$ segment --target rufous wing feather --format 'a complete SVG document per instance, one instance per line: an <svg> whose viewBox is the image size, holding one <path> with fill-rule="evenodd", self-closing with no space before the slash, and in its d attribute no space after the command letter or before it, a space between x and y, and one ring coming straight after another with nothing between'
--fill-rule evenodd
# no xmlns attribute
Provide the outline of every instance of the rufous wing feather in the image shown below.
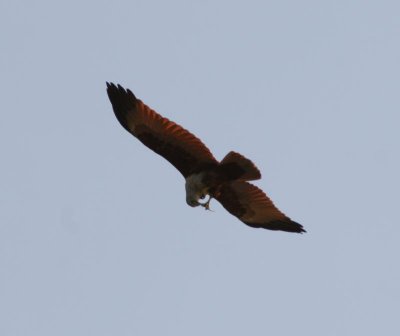
<svg viewBox="0 0 400 336"><path fill-rule="evenodd" d="M259 228L263 228L271 230L277 230L300 233L305 232L302 225L293 221L281 212L266 195L263 191L254 185L243 181L234 181L234 182L223 184L214 196L223 206L226 210L246 224L252 227Z"/></svg>
<svg viewBox="0 0 400 336"><path fill-rule="evenodd" d="M158 154L162 156L178 169L184 177L218 163L208 148L198 138L188 131L177 124L161 116L138 99L135 96L130 90L126 90L119 85L117 86L112 83L107 83L107 92L115 114L118 120L125 129L137 138L144 144Z"/></svg>

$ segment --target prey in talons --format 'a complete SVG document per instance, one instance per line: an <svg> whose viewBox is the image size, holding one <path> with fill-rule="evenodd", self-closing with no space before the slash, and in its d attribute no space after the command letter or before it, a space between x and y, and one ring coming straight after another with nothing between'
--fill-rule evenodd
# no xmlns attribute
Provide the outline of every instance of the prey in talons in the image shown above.
<svg viewBox="0 0 400 336"><path fill-rule="evenodd" d="M199 201L199 205L200 205L205 208L205 210L213 211L214 210L210 209L210 202L212 198L209 194L208 196L209 197L208 200L204 203L200 203ZM204 196L202 197L200 198L203 199L206 197Z"/></svg>

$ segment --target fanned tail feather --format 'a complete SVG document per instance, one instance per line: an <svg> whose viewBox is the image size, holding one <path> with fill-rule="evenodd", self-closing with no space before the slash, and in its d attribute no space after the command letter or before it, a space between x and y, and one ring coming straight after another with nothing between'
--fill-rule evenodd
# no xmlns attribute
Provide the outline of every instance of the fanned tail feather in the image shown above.
<svg viewBox="0 0 400 336"><path fill-rule="evenodd" d="M222 175L226 177L226 179L231 181L236 180L247 181L256 180L261 178L261 174L259 170L252 161L246 158L242 155L236 152L230 151L224 158L220 163L218 169Z"/></svg>

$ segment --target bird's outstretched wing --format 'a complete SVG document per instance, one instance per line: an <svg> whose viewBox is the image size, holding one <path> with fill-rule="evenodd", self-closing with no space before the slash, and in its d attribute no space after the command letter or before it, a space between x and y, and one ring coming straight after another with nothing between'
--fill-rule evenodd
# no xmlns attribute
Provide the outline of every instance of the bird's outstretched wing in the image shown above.
<svg viewBox="0 0 400 336"><path fill-rule="evenodd" d="M152 150L166 159L186 177L195 172L218 163L208 148L195 136L177 124L161 116L147 106L140 100L136 98L132 92L112 83L107 83L107 92L115 114L118 120L124 128Z"/></svg>
<svg viewBox="0 0 400 336"><path fill-rule="evenodd" d="M301 233L305 231L301 225L293 221L278 210L271 200L266 195L261 189L247 182L241 181L236 181L225 184L218 190L214 196L223 206L226 210L246 224L252 227Z"/></svg>

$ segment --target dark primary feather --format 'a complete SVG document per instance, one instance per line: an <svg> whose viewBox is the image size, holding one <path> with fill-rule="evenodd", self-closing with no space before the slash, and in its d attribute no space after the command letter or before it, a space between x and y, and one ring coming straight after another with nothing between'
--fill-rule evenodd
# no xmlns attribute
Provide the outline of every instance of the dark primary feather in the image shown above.
<svg viewBox="0 0 400 336"><path fill-rule="evenodd" d="M263 228L271 230L277 230L301 233L305 231L299 223L293 221L282 213L265 194L261 189L247 182L241 181L234 181L234 182L223 184L214 196L223 206L226 210L249 226L256 228Z"/></svg>
<svg viewBox="0 0 400 336"><path fill-rule="evenodd" d="M178 169L184 177L208 167L216 166L218 163L208 148L196 137L191 133L177 124L161 116L147 106L133 94L130 90L126 90L119 85L117 86L112 83L107 83L107 92L115 114L118 120L125 129L137 138L144 144L158 154L162 156Z"/></svg>

